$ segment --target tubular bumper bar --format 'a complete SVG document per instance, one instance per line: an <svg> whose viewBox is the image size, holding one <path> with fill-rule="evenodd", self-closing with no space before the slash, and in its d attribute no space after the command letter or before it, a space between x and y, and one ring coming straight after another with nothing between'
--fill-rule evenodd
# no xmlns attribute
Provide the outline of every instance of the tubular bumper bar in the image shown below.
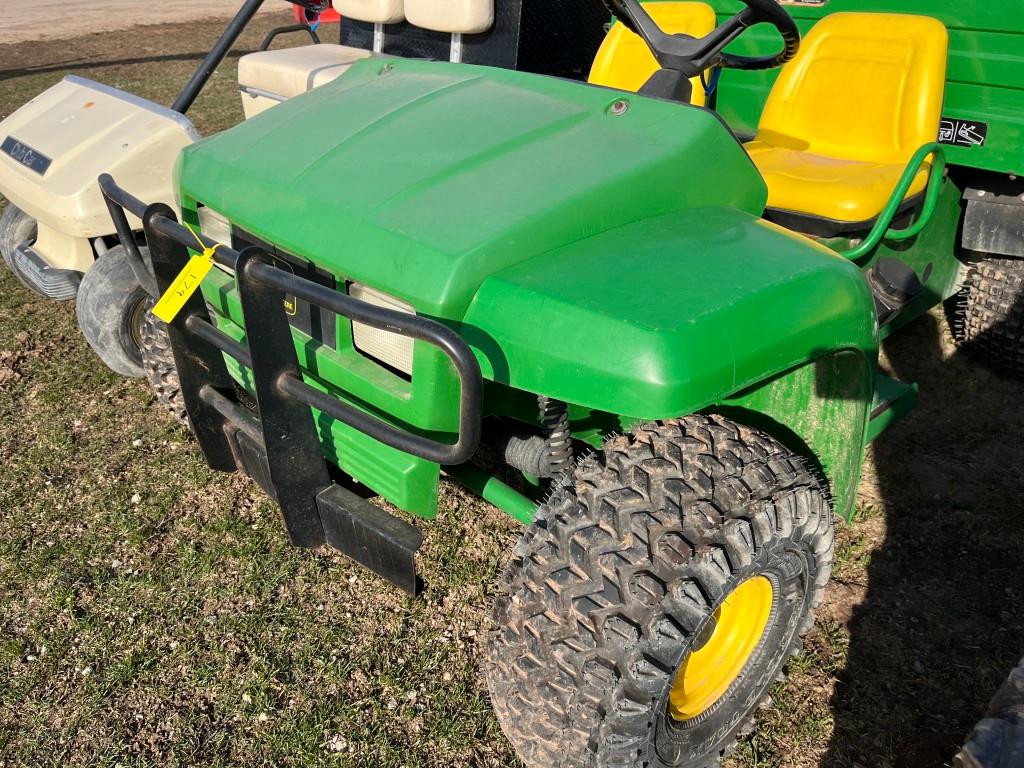
<svg viewBox="0 0 1024 768"><path fill-rule="evenodd" d="M247 296L255 301L252 309L273 310L273 303L262 306L263 293L276 293L278 298L291 295L360 323L425 342L439 348L451 361L459 377L462 391L458 440L453 444L439 442L396 428L306 384L299 375L284 372L274 383L279 394L301 401L393 448L444 465L457 465L469 460L476 450L480 441L483 387L479 364L468 346L457 333L437 321L390 310L361 301L273 266L267 253L254 245L239 253L221 244L214 253L214 261L236 271L244 310ZM169 240L180 249L194 248L197 236L177 222L174 216L144 203L118 187L109 175L104 174L99 181L117 230L130 231L124 209L145 221L148 236L151 230L163 241ZM255 368L251 351L218 330L208 318L184 312L184 329L238 360L247 368ZM122 238L140 264L145 264L133 238ZM261 320L245 311L247 327ZM217 242L199 234L204 246L213 247ZM148 282L155 285L153 278L147 271ZM156 298L160 290L150 292Z"/></svg>
<svg viewBox="0 0 1024 768"><path fill-rule="evenodd" d="M222 244L214 252L214 261L235 271L249 346L233 341L212 323L201 293L195 292L168 327L183 396L195 436L211 468L228 471L241 468L256 479L281 506L292 542L300 546L332 545L411 592L417 587L412 555L419 546L419 530L331 483L311 407L395 449L443 465L461 465L475 453L480 441L484 385L475 355L457 333L439 322L374 306L275 267L267 251L254 245L237 252ZM444 443L395 427L308 384L303 378L283 303L287 294L372 327L409 337L437 347L449 358L460 380L459 428L456 443ZM130 237L121 237L148 281L139 280L155 296L168 289L188 261L197 236L177 222L174 212L164 204L147 205L120 188L106 173L98 180L118 232L130 232L125 210L141 219L149 248L148 264ZM258 417L239 403L222 354L227 354L253 372ZM217 243L199 234L206 248Z"/></svg>

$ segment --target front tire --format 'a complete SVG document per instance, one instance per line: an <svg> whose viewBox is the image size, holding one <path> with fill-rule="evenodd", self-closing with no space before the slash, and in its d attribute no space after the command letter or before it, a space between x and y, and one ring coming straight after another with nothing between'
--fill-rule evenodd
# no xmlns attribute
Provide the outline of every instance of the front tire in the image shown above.
<svg viewBox="0 0 1024 768"><path fill-rule="evenodd" d="M553 494L517 546L492 613L497 628L489 637L486 676L498 720L525 763L536 768L597 766L699 768L718 765L813 622L813 609L821 602L833 559L833 521L827 494L802 460L767 435L717 416L696 416L645 426L605 444L602 454L588 459ZM742 653L708 659L707 649L728 648L735 633ZM731 668L731 677L714 677L722 666Z"/></svg>
<svg viewBox="0 0 1024 768"><path fill-rule="evenodd" d="M141 348L143 323L152 299L135 278L128 252L120 244L104 253L86 273L81 282L76 299L76 313L80 329L91 347L105 364L113 371L127 377L140 378L145 375Z"/></svg>
<svg viewBox="0 0 1024 768"><path fill-rule="evenodd" d="M986 257L973 264L963 289L952 301L950 322L955 340L967 354L997 371L1019 380L1024 380L1024 259Z"/></svg>
<svg viewBox="0 0 1024 768"><path fill-rule="evenodd" d="M147 304L147 310L142 321L141 332L141 350L145 376L158 402L181 424L189 426L187 413L166 325L149 311L154 304L151 299Z"/></svg>
<svg viewBox="0 0 1024 768"><path fill-rule="evenodd" d="M13 256L15 249L20 246L32 244L36 240L38 228L36 220L10 202L0 215L0 255L9 269L17 275L17 271L14 265Z"/></svg>

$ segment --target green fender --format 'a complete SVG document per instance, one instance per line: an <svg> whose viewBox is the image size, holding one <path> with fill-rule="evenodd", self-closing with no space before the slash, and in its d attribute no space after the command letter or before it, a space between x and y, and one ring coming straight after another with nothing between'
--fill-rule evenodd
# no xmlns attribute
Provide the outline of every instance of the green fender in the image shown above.
<svg viewBox="0 0 1024 768"><path fill-rule="evenodd" d="M846 514L855 487L872 389L877 342L872 298L860 270L830 250L739 210L718 207L672 213L605 232L506 269L486 279L471 303L459 332L476 348L486 377L517 389L545 394L583 407L622 416L624 422L674 417L704 409L735 413L737 420L763 428L815 462L829 481L839 512Z"/></svg>
<svg viewBox="0 0 1024 768"><path fill-rule="evenodd" d="M867 432L871 399L873 394L872 360L857 350L845 350L828 355L762 382L717 404L710 409L747 425L762 429L799 454L811 460L828 483L835 513L848 520L851 518Z"/></svg>
<svg viewBox="0 0 1024 768"><path fill-rule="evenodd" d="M579 241L494 274L483 282L467 311L460 332L478 351L486 377L518 389L544 394L593 409L641 419L665 418L696 411L775 375L831 352L850 347L871 358L877 349L873 303L860 270L831 251L744 212L724 207L676 212L635 223Z"/></svg>

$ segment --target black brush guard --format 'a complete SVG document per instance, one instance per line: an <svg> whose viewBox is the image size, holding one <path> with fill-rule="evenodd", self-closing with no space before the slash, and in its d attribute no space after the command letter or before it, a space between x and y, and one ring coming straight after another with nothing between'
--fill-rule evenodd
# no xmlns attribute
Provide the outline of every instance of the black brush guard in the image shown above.
<svg viewBox="0 0 1024 768"><path fill-rule="evenodd" d="M292 544L306 548L329 544L412 594L418 590L414 556L422 541L420 530L330 480L310 407L314 408L391 447L445 466L465 463L479 447L484 387L479 366L468 345L451 328L433 320L377 307L274 267L268 252L255 245L237 252L221 244L214 253L214 261L235 271L249 346L239 344L214 326L200 291L195 292L167 328L191 427L209 466L220 471L246 471L279 503ZM310 386L303 380L283 302L287 294L367 325L422 341L439 348L452 362L461 384L458 440L453 444L442 443L395 427ZM121 241L130 253L138 280L155 299L168 289L190 258L189 248L195 249L197 236L178 222L172 208L160 203L147 205L122 189L105 173L98 181ZM239 402L222 354L226 353L253 372L258 416ZM125 210L141 219L149 250L148 263L136 246ZM217 244L199 234L205 248Z"/></svg>

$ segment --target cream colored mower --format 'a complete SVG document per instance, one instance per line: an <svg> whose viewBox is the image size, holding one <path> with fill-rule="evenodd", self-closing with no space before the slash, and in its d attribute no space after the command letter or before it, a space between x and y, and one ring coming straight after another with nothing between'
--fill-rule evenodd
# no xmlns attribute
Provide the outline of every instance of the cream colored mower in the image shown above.
<svg viewBox="0 0 1024 768"><path fill-rule="evenodd" d="M36 97L0 123L0 193L9 201L0 218L0 252L6 264L27 288L54 300L77 299L76 313L83 334L105 364L120 375L152 378L158 392L171 385L169 396L176 396L176 383L167 381L169 358L151 365L143 351L147 343L166 346L147 321L151 278L144 264L136 264L122 245L126 237L142 243L141 221L131 219L128 231L115 232L95 178L103 171L116 170L130 192L140 197L173 201L172 168L180 150L201 138L185 113L265 0L246 0L170 108L112 87L72 75ZM257 52L241 57L243 102L246 117L337 77L351 62L371 52L323 43L309 24L280 26L268 33ZM338 10L372 21L392 20L396 0L338 0ZM267 50L278 34L307 31L314 44L283 50ZM303 9L311 22L328 6L328 0L289 0Z"/></svg>
<svg viewBox="0 0 1024 768"><path fill-rule="evenodd" d="M100 83L70 75L0 122L0 192L9 202L0 217L0 251L6 264L27 287L53 300L76 299L76 314L83 334L105 365L124 376L147 377L161 400L183 419L177 383L163 328L147 311L155 291L140 221L130 216L126 231L116 232L95 179L103 172L113 173L127 192L138 198L173 201L172 169L180 150L201 138L185 114L264 0L246 0L172 106L166 107ZM299 23L269 31L258 50L239 58L238 80L246 119L337 78L354 62L379 54L463 60L484 64L578 77L592 58L603 33L604 15L563 0L555 0L546 13L536 14L541 30L528 33L548 51L547 36L564 37L571 31L575 42L551 61L526 59L519 48L527 33L518 11L534 0L499 0L505 12L495 14L495 0L335 0L333 4L342 17L339 39L347 44L321 43L313 27ZM279 34L307 31L315 44L272 50L268 46ZM218 232L230 243L227 221L205 208L200 212L204 231ZM303 9L310 23L329 5L329 0L289 0ZM141 261L122 245L128 237L140 245Z"/></svg>

